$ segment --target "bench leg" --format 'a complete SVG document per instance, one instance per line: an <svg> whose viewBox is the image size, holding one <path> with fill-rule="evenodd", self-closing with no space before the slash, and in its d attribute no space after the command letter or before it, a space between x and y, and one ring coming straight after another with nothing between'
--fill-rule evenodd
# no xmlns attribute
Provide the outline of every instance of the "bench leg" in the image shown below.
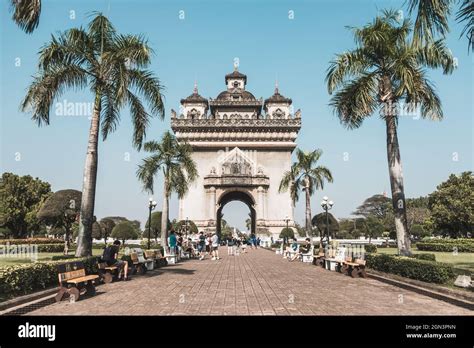
<svg viewBox="0 0 474 348"><path fill-rule="evenodd" d="M86 286L86 294L89 296L94 296L96 292L96 289L93 283L91 282L93 281L89 281Z"/></svg>
<svg viewBox="0 0 474 348"><path fill-rule="evenodd" d="M113 280L113 275L111 273L107 272L103 275L103 282L107 284L112 282Z"/></svg>
<svg viewBox="0 0 474 348"><path fill-rule="evenodd" d="M80 291L76 287L72 287L68 289L68 292L70 296L69 299L70 303L74 303L79 300L80 295Z"/></svg>
<svg viewBox="0 0 474 348"><path fill-rule="evenodd" d="M363 278L366 278L367 276L365 268L361 268L359 271L359 275Z"/></svg>
<svg viewBox="0 0 474 348"><path fill-rule="evenodd" d="M67 288L61 287L60 287L58 292L55 297L55 301L58 302L59 302L63 299L64 295L67 291Z"/></svg>
<svg viewBox="0 0 474 348"><path fill-rule="evenodd" d="M359 276L359 272L358 268L353 268L351 272L351 274L350 272L352 278L357 278Z"/></svg>

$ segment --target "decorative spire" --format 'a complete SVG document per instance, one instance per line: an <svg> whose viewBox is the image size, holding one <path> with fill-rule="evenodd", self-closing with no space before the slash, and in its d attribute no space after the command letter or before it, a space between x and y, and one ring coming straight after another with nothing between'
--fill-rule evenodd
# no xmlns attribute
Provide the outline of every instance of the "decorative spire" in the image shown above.
<svg viewBox="0 0 474 348"><path fill-rule="evenodd" d="M196 82L196 79L194 83L193 94L198 94L197 80Z"/></svg>
<svg viewBox="0 0 474 348"><path fill-rule="evenodd" d="M275 89L274 94L279 94L279 88L278 79L276 79L275 84Z"/></svg>

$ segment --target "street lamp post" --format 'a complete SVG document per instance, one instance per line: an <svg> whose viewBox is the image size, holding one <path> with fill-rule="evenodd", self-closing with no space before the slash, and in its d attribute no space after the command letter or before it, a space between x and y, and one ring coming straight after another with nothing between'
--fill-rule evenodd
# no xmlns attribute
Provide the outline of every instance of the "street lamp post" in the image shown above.
<svg viewBox="0 0 474 348"><path fill-rule="evenodd" d="M334 204L334 202L333 201L329 201L327 196L324 196L321 205L326 214L326 224L327 242L328 246L329 244L330 239L329 230L329 217L328 212L332 207Z"/></svg>
<svg viewBox="0 0 474 348"><path fill-rule="evenodd" d="M157 203L158 202L154 201L152 197L150 197L149 202L149 209L148 228L148 250L150 250L151 232L151 214L152 210L156 207Z"/></svg>
<svg viewBox="0 0 474 348"><path fill-rule="evenodd" d="M287 215L284 220L286 223L286 233L285 235L288 233L289 223L290 219L289 219L288 215ZM286 244L285 241L287 237L285 236L284 236L283 241L284 246Z"/></svg>
<svg viewBox="0 0 474 348"><path fill-rule="evenodd" d="M185 238L187 241L188 231L188 217L186 217L185 224Z"/></svg>

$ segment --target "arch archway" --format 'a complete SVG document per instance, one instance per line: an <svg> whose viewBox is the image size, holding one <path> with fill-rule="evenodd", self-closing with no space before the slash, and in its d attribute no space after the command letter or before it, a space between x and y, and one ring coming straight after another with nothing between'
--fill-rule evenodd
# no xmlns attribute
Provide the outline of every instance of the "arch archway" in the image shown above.
<svg viewBox="0 0 474 348"><path fill-rule="evenodd" d="M255 235L256 231L256 217L255 202L251 194L244 191L238 190L230 190L223 193L220 197L218 203L218 208L216 214L216 231L219 237L221 236L221 224L223 215L222 212L223 209L226 204L232 201L239 201L247 205L250 211L251 224L251 228L250 232Z"/></svg>

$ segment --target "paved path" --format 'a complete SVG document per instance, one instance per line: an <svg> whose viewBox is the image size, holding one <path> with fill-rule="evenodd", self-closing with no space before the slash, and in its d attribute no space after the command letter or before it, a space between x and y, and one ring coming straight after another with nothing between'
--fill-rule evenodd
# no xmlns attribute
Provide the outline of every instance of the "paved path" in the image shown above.
<svg viewBox="0 0 474 348"><path fill-rule="evenodd" d="M66 301L44 307L29 313L29 315L105 315L113 314L124 315L459 315L474 314L471 311L425 296L371 279L352 278L335 272L330 272L319 267L299 262L289 262L272 252L265 250L252 250L239 256L226 256L226 247L220 247L222 260L189 260L150 272L143 276L135 276L130 282L117 282L99 286L95 297L85 299L72 304Z"/></svg>

